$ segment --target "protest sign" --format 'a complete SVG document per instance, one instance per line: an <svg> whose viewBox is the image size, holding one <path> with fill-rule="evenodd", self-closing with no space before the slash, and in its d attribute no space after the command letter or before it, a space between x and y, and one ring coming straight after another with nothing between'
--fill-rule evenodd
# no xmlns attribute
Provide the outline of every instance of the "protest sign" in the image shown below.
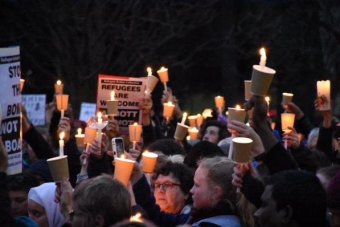
<svg viewBox="0 0 340 227"><path fill-rule="evenodd" d="M8 153L8 167L7 174L11 175L23 172L22 171L22 159L21 146L20 131L21 127L20 110L21 101L20 84L21 71L20 68L20 49L17 47L0 48L0 98L2 122L1 123L1 134L4 145Z"/></svg>
<svg viewBox="0 0 340 227"><path fill-rule="evenodd" d="M25 107L29 119L35 127L36 126L41 126L45 125L46 104L46 95L42 94L32 95L34 94L30 95L22 95L22 102Z"/></svg>
<svg viewBox="0 0 340 227"><path fill-rule="evenodd" d="M107 100L110 100L110 95L111 91L115 91L115 99L118 100L118 107L119 115L115 117L118 120L120 128L123 133L127 133L128 129L128 125L132 124L135 122L141 122L141 112L139 109L139 104L141 99L144 95L146 78L127 77L117 76L103 75L99 75L98 79L97 102L97 110L102 111L106 111L106 104Z"/></svg>

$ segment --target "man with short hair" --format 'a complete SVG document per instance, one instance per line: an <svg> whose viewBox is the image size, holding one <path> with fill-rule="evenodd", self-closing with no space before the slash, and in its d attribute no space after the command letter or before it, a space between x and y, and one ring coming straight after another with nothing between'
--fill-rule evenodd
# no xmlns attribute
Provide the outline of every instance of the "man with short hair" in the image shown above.
<svg viewBox="0 0 340 227"><path fill-rule="evenodd" d="M326 210L327 206L326 201L326 194L318 178L314 175L303 171L291 170L286 170L272 175L266 184L265 189L261 197L261 205L254 215L259 226L264 227L266 226L271 227L320 227L329 226L326 220Z"/></svg>

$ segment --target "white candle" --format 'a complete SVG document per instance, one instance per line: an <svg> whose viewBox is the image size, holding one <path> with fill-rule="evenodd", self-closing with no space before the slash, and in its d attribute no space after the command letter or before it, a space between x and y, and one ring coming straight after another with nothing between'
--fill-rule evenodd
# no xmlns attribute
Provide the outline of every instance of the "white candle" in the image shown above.
<svg viewBox="0 0 340 227"><path fill-rule="evenodd" d="M186 118L187 118L187 114L188 113L184 112L182 118L181 124L185 124Z"/></svg>
<svg viewBox="0 0 340 227"><path fill-rule="evenodd" d="M262 67L265 67L266 63L266 58L267 60L265 48L262 47L259 51L259 52L261 56L259 65Z"/></svg>
<svg viewBox="0 0 340 227"><path fill-rule="evenodd" d="M97 120L98 124L102 124L103 122L102 118L102 114L103 113L99 112L97 114Z"/></svg>
<svg viewBox="0 0 340 227"><path fill-rule="evenodd" d="M130 217L130 222L136 222L143 223L142 217L141 213L138 213Z"/></svg>
<svg viewBox="0 0 340 227"><path fill-rule="evenodd" d="M151 67L147 67L147 70L148 76L152 76L152 68Z"/></svg>
<svg viewBox="0 0 340 227"><path fill-rule="evenodd" d="M330 80L326 80L324 81L317 81L317 94L318 98L321 98L321 105L320 110L329 110L331 109L330 100L330 94L331 84Z"/></svg>
<svg viewBox="0 0 340 227"><path fill-rule="evenodd" d="M65 133L63 130L59 135L59 156L64 156L64 141Z"/></svg>
<svg viewBox="0 0 340 227"><path fill-rule="evenodd" d="M111 101L115 101L115 92L113 91L111 91L110 95L110 99Z"/></svg>

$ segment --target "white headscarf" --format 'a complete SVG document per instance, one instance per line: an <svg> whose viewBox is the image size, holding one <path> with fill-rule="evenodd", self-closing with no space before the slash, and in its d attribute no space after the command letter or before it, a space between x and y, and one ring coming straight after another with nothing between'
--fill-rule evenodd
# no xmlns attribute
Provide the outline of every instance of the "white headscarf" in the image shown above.
<svg viewBox="0 0 340 227"><path fill-rule="evenodd" d="M46 213L48 218L48 222L50 227L58 227L62 226L65 222L65 217L61 214L60 210L60 206L54 201L55 197L55 193L56 187L55 183L45 183L37 187L31 188L28 195L28 199L33 201L44 207Z"/></svg>

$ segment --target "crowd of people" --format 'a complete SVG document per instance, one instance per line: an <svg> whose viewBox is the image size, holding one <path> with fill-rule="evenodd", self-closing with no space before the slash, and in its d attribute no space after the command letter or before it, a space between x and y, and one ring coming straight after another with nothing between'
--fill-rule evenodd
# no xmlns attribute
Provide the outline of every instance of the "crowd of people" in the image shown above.
<svg viewBox="0 0 340 227"><path fill-rule="evenodd" d="M145 96L139 101L142 114L143 137L142 142L133 147L127 136L121 133L117 120L111 116L107 117L108 124L103 130L99 142L99 137L85 149L77 146L75 136L77 127L86 128L86 123L74 118L70 107L63 118L55 108L55 102L50 105L48 130L39 129L32 125L23 107L22 112L23 157L24 171L20 175L6 176L7 162L7 152L0 142L0 226L39 226L43 227L80 226L152 226L237 227L244 226L335 227L340 226L340 123L330 110L320 112L320 100L316 98L315 107L322 117L322 125L315 125L294 102L290 102L283 106L286 112L294 113L296 118L295 126L289 132L281 133L271 126L267 103L263 97L254 95L243 105L248 114L247 123L228 119L227 115L213 111L212 115L204 119L197 140L177 140L173 138L177 123L182 117L181 109L170 88L164 92L161 102L171 101L177 105L171 120L164 119L161 113L154 111L151 96ZM117 137L123 137L125 141L125 155L136 162L128 187L113 179L113 174L115 170L113 150L111 140ZM58 155L58 136L61 131L65 132L65 144L64 151L67 156L70 179L54 183L46 160ZM231 144L231 131L234 136L247 137L253 141L251 149L251 162L240 164L233 161L229 153ZM141 153L146 149L158 154L157 166L154 173L142 173Z"/></svg>

